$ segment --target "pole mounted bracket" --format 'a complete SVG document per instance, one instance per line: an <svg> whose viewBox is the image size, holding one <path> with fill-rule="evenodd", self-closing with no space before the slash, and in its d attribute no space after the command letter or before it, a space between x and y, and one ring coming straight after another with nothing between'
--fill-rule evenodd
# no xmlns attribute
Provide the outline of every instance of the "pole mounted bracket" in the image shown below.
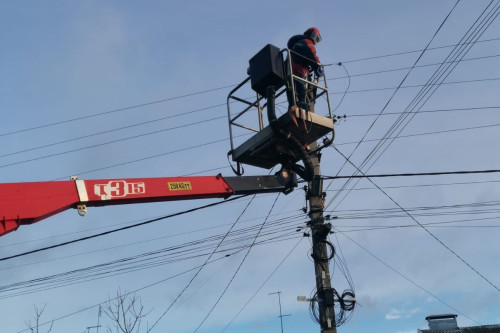
<svg viewBox="0 0 500 333"><path fill-rule="evenodd" d="M331 223L325 223L323 224L315 224L311 225L311 228L315 236L316 236L320 239L326 239L332 229L332 227Z"/></svg>
<svg viewBox="0 0 500 333"><path fill-rule="evenodd" d="M87 212L87 208L85 203L89 201L89 199L87 191L84 180L82 180L78 179L78 176L71 176L70 179L71 180L75 182L76 187L79 199L80 202L78 203L76 208L77 208L78 213L81 217L86 216Z"/></svg>

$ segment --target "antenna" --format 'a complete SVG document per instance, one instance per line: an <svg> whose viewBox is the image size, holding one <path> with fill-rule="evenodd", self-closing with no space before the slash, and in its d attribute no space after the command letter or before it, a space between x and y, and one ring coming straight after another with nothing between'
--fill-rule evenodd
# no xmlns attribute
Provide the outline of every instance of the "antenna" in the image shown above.
<svg viewBox="0 0 500 333"><path fill-rule="evenodd" d="M270 293L267 295L271 295L276 294L278 295L279 305L280 315L279 315L281 326L281 333L283 333L283 317L287 316L291 316L291 314L282 315L281 301L280 298L281 291L277 291L277 292Z"/></svg>

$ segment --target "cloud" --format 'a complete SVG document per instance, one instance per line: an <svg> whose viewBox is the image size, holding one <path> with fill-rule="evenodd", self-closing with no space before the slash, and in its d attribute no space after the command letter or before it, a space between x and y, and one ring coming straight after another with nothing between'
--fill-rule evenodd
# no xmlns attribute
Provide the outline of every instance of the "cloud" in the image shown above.
<svg viewBox="0 0 500 333"><path fill-rule="evenodd" d="M394 320L404 318L409 318L411 317L418 312L419 312L419 308L416 308L409 310L402 309L400 310L393 308L385 315L385 320Z"/></svg>

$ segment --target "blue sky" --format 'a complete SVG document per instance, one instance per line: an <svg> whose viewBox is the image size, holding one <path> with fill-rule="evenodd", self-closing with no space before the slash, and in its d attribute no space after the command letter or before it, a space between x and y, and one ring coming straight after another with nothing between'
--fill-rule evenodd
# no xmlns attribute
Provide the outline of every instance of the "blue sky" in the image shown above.
<svg viewBox="0 0 500 333"><path fill-rule="evenodd" d="M0 6L0 182L18 182L64 180L75 174L84 179L232 174L225 157L229 147L225 101L230 89L245 78L249 59L268 43L284 48L289 37L315 25L320 29L324 40L316 48L324 64L343 63L345 67L329 66L326 73L336 114L348 116L336 125L335 147L359 166L393 124L413 99L453 48L435 48L458 43L490 1L461 0L418 63L402 85L357 150L352 142L359 142L416 60L419 52L373 57L424 49L456 1L358 1L318 1L305 6L305 1L144 1L1 1ZM326 182L328 213L339 218L332 222L338 232L332 239L350 271L359 303L350 321L339 328L339 332L409 333L427 327L426 315L457 312L459 325L499 324L500 293L421 228L367 179L347 185L354 190L336 194L345 181ZM11 260L0 262L2 332L21 332L33 315L33 305L46 306L44 320L56 319L52 332L81 332L97 323L97 306L119 289L137 292L149 314L150 325L158 319L193 276L191 272L154 284L204 263L204 256L88 281L76 276L72 284L36 291L24 285L21 296L4 288L12 284L96 265L225 233L250 201L242 200L88 241ZM424 172L498 169L500 55L499 22L494 21L441 85L378 160L368 169L370 173ZM294 231L308 220L300 211L304 204L304 193L299 189L287 196L267 195L256 197L240 220L239 228L260 226L270 211L269 226L284 240L254 247L227 292L198 332L220 332L241 312L224 332L279 331L277 296L267 294L281 290L286 333L320 330L310 317L306 303L296 302L297 295L309 296L314 288L313 265L309 257L310 241ZM427 228L441 241L495 285L499 286L498 174L376 179L375 183L420 223L444 223ZM213 202L206 200L90 209L83 219L73 209L0 238L1 258ZM244 257L244 251L207 266L153 331L193 332L213 306ZM323 150L322 169L323 175L351 175L355 171L334 148ZM334 287L341 291L349 286L338 268L332 265ZM251 229L236 245L250 244L256 229ZM270 171L247 167L247 175L266 174ZM404 225L413 227L372 230L376 227L394 227Z"/></svg>

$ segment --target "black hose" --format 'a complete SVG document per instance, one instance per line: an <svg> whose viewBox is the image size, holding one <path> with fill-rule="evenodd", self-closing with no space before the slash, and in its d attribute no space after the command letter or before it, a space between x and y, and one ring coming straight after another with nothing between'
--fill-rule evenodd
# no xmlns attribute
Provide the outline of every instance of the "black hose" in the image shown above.
<svg viewBox="0 0 500 333"><path fill-rule="evenodd" d="M287 134L279 125L276 115L275 106L275 90L274 86L267 87L267 113L270 126L275 134L283 138L283 139L289 148L300 156L305 166L301 166L297 164L284 165L285 167L290 169L295 172L305 180L308 181L312 181L314 174L314 167L311 158L305 148L300 141L292 136Z"/></svg>

